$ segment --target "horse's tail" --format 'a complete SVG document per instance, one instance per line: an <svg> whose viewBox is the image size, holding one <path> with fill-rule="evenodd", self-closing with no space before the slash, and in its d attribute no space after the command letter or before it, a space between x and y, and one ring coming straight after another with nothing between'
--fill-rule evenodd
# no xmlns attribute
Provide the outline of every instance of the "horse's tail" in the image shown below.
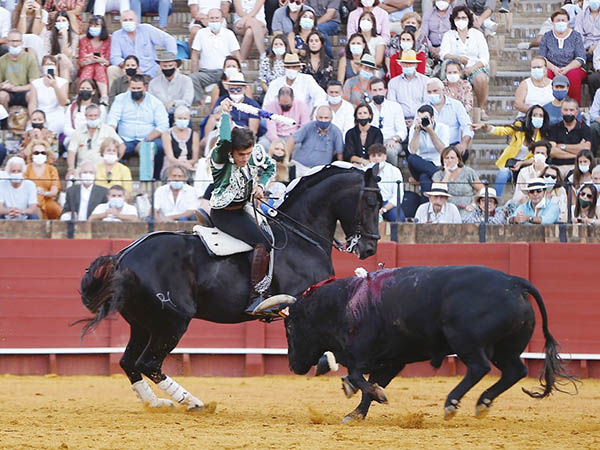
<svg viewBox="0 0 600 450"><path fill-rule="evenodd" d="M86 272L82 279L80 291L82 302L87 309L95 315L95 317L81 320L75 323L86 322L82 330L82 337L92 330L105 318L114 312L119 311L122 306L122 302L121 297L114 295L115 288L116 264L118 256L114 255L100 256L86 269Z"/></svg>
<svg viewBox="0 0 600 450"><path fill-rule="evenodd" d="M533 296L539 308L542 319L542 328L545 339L545 355L544 368L539 378L542 389L534 392L521 388L525 393L534 398L544 398L551 394L554 390L565 393L570 393L558 387L568 382L572 383L575 388L575 393L577 393L577 387L576 382L579 380L574 376L569 374L563 365L558 353L559 344L551 334L548 328L547 312L542 298L540 293L535 286L525 279L525 291ZM556 378L562 378L562 381Z"/></svg>

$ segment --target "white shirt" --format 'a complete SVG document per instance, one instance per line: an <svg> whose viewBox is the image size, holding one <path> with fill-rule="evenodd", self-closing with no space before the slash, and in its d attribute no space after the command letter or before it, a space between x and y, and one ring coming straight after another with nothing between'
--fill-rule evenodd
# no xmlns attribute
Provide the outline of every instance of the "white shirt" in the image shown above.
<svg viewBox="0 0 600 450"><path fill-rule="evenodd" d="M125 203L121 209L119 213L130 216L138 216L137 210L135 206ZM93 211L91 215L101 214L105 213L108 208L109 210L109 203L104 203L96 206ZM103 221L112 222L120 222L122 220L110 215L103 219Z"/></svg>
<svg viewBox="0 0 600 450"><path fill-rule="evenodd" d="M438 224L443 223L458 224L462 223L458 208L454 204L447 202L441 207L440 213L436 214L433 210L432 204L428 202L420 205L415 214L415 218L418 223L431 223Z"/></svg>
<svg viewBox="0 0 600 450"><path fill-rule="evenodd" d="M419 147L416 154L422 158L431 162L437 166L441 166L440 154L434 146L430 136L426 131L420 130ZM440 122L434 122L434 130L437 136L446 148L449 144L450 138L450 130L448 126ZM414 122L409 131L409 146L415 131L415 124Z"/></svg>
<svg viewBox="0 0 600 450"><path fill-rule="evenodd" d="M276 100L279 91L283 86L291 87L294 93L294 97L302 101L307 105L309 111L313 111L314 106L327 103L327 96L324 90L318 85L313 76L308 74L299 73L291 86L287 84L287 78L285 75L277 78L270 83L263 102L263 107Z"/></svg>
<svg viewBox="0 0 600 450"><path fill-rule="evenodd" d="M157 189L154 197L155 207L163 216L168 217L182 214L187 211L195 209L196 205L194 188L188 184L184 183L183 187L178 194L175 200L172 190L168 184L162 186Z"/></svg>
<svg viewBox="0 0 600 450"><path fill-rule="evenodd" d="M376 104L371 105L373 112L373 119L371 123L372 126L380 128L383 135L384 141L399 136L403 142L407 135L407 131L403 109L399 103L385 99L381 105L381 112ZM382 117L381 127L380 125L380 116Z"/></svg>
<svg viewBox="0 0 600 450"><path fill-rule="evenodd" d="M231 3L231 0L188 0L187 5L189 6L194 5L198 5L199 13L207 15L209 10L214 9L221 9L221 3L224 2Z"/></svg>
<svg viewBox="0 0 600 450"><path fill-rule="evenodd" d="M0 38L6 38L11 28L12 19L11 18L11 13L7 9L0 7Z"/></svg>
<svg viewBox="0 0 600 450"><path fill-rule="evenodd" d="M234 52L240 50L240 47L237 39L232 31L222 26L218 33L214 34L209 28L204 28L198 31L195 37L191 48L200 52L199 68L209 70L221 70L223 66L225 58Z"/></svg>
<svg viewBox="0 0 600 450"><path fill-rule="evenodd" d="M381 179L378 183L381 193L384 205L389 202L396 206L398 203L398 192L400 197L399 200L401 205L404 193L403 186L403 177L401 171L395 166L387 162L379 163L379 170L378 175Z"/></svg>
<svg viewBox="0 0 600 450"><path fill-rule="evenodd" d="M89 201L93 184L88 187L81 183L80 188L81 188L80 193L80 200L77 221L87 221L87 213Z"/></svg>
<svg viewBox="0 0 600 450"><path fill-rule="evenodd" d="M443 35L440 50L440 59L444 59L447 54L459 56L465 56L469 59L466 67L470 67L478 62L483 63L485 67L489 67L489 49L483 33L474 28L470 28L467 34L467 38L465 42L461 40L456 30L449 30Z"/></svg>

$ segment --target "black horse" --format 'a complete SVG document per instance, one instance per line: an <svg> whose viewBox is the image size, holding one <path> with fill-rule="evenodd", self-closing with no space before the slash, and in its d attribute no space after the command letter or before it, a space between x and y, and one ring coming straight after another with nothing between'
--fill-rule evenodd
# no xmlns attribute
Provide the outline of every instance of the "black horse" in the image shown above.
<svg viewBox="0 0 600 450"><path fill-rule="evenodd" d="M197 235L177 233L157 233L145 236L117 254L97 258L86 271L81 283L82 303L96 316L88 320L83 330L84 335L110 314L118 311L130 325L130 338L120 363L140 399L151 406L174 405L171 401L156 397L141 375L145 375L179 403L186 404L188 409L202 409L203 403L162 372L161 367L165 357L176 347L193 317L219 323L238 323L256 319L244 312L250 293L249 252L222 257L211 256ZM300 179L288 193L279 208L279 219L287 227L287 245L276 252L271 292L298 295L311 285L334 274L331 253L336 225L339 219L348 241L361 259L375 255L378 238L378 212L381 205L376 166L366 171L335 163Z"/></svg>

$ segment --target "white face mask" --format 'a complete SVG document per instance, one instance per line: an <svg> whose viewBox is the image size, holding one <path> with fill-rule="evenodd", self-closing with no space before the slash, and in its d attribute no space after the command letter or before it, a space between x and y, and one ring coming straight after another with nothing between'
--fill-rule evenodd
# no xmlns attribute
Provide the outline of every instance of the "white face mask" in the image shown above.
<svg viewBox="0 0 600 450"><path fill-rule="evenodd" d="M124 206L124 199L121 197L113 197L109 199L109 205L111 208L120 209Z"/></svg>
<svg viewBox="0 0 600 450"><path fill-rule="evenodd" d="M116 154L112 153L108 154L105 154L103 157L104 161L109 164L113 164L117 162L118 158L118 157Z"/></svg>
<svg viewBox="0 0 600 450"><path fill-rule="evenodd" d="M462 31L468 27L468 19L458 19L454 22L457 29Z"/></svg>
<svg viewBox="0 0 600 450"><path fill-rule="evenodd" d="M309 30L313 28L314 26L314 21L312 18L306 17L302 17L300 20L300 26L302 29Z"/></svg>
<svg viewBox="0 0 600 450"><path fill-rule="evenodd" d="M24 178L24 174L21 172L17 173L11 173L10 175L10 179L11 181L16 183L21 182Z"/></svg>
<svg viewBox="0 0 600 450"><path fill-rule="evenodd" d="M408 41L401 41L400 44L401 49L404 51L413 49L413 43Z"/></svg>
<svg viewBox="0 0 600 450"><path fill-rule="evenodd" d="M336 105L340 103L342 101L342 97L340 96L332 96L328 95L328 102L331 104Z"/></svg>
<svg viewBox="0 0 600 450"><path fill-rule="evenodd" d="M453 74L448 74L447 77L446 77L449 83L457 83L460 79L460 74L456 73L451 73Z"/></svg>
<svg viewBox="0 0 600 450"><path fill-rule="evenodd" d="M447 10L449 6L449 2L444 0L437 0L435 4L438 9L438 10L443 11Z"/></svg>
<svg viewBox="0 0 600 450"><path fill-rule="evenodd" d="M362 55L364 51L364 49L363 45L359 44L350 44L349 49L350 47L350 52L354 55Z"/></svg>
<svg viewBox="0 0 600 450"><path fill-rule="evenodd" d="M591 166L587 165L578 164L579 171L582 173L588 173L590 168L590 167Z"/></svg>
<svg viewBox="0 0 600 450"><path fill-rule="evenodd" d="M557 33L563 33L567 30L568 26L568 23L566 22L558 22L554 24L554 28Z"/></svg>
<svg viewBox="0 0 600 450"><path fill-rule="evenodd" d="M67 22L58 22L56 23L55 24L55 28L59 31L63 30L68 30L69 28L69 23Z"/></svg>
<svg viewBox="0 0 600 450"><path fill-rule="evenodd" d="M368 32L372 30L373 26L372 22L369 20L361 20L359 26L360 24L360 29L364 32Z"/></svg>
<svg viewBox="0 0 600 450"><path fill-rule="evenodd" d="M286 77L291 80L295 80L297 78L298 72L297 70L293 69L285 69Z"/></svg>
<svg viewBox="0 0 600 450"><path fill-rule="evenodd" d="M288 3L288 6L291 12L295 12L294 13L300 10L302 6L302 5L295 3Z"/></svg>
<svg viewBox="0 0 600 450"><path fill-rule="evenodd" d="M37 165L41 165L45 163L47 160L47 155L43 154L36 154L38 155L33 155L32 159L33 163Z"/></svg>
<svg viewBox="0 0 600 450"><path fill-rule="evenodd" d="M230 94L229 96L233 102L237 103L241 102L244 98L244 94Z"/></svg>
<svg viewBox="0 0 600 450"><path fill-rule="evenodd" d="M83 172L82 174L81 172L80 178L85 186L89 186L90 185L94 182L95 176L95 174L91 172Z"/></svg>
<svg viewBox="0 0 600 450"><path fill-rule="evenodd" d="M280 56L284 55L286 51L285 47L281 46L282 47L275 47L273 48L273 52L276 56Z"/></svg>
<svg viewBox="0 0 600 450"><path fill-rule="evenodd" d="M362 6L365 7L369 8L373 6L375 1L376 0L362 0Z"/></svg>
<svg viewBox="0 0 600 450"><path fill-rule="evenodd" d="M546 159L546 156L540 153L534 155L534 162L538 164L545 163Z"/></svg>
<svg viewBox="0 0 600 450"><path fill-rule="evenodd" d="M220 31L222 24L221 22L209 22L208 25L209 29L215 34L216 34Z"/></svg>
<svg viewBox="0 0 600 450"><path fill-rule="evenodd" d="M455 166L449 167L449 166L447 167L449 171L453 172L457 170L458 168L458 164L453 165Z"/></svg>

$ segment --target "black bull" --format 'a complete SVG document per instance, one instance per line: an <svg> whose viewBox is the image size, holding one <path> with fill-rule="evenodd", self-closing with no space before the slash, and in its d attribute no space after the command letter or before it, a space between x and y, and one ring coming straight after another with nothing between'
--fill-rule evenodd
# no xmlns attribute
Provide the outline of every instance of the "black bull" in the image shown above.
<svg viewBox="0 0 600 450"><path fill-rule="evenodd" d="M362 390L362 400L356 409L346 416L345 420L365 418L372 401L387 402L383 388L409 363L429 360L434 368L439 368L445 356L455 354L467 367L466 375L447 397L445 404L445 414L448 419L455 414L461 399L491 369L490 360L501 372L501 378L480 396L476 408L477 416L485 415L496 397L527 375L527 369L520 358L532 335L535 324L535 315L529 300L529 293L535 299L541 314L546 353L544 370L540 378L542 388L540 392L523 391L533 397L542 398L557 390L557 376L574 381L562 368L557 353L557 342L549 332L545 306L539 292L528 280L488 268L476 266L448 266L444 267L411 267L383 270L369 274L367 278L353 277L338 280L315 289L290 306L286 324L290 369L299 374L306 374L325 351L331 351L340 363L348 368L348 376L344 380L346 392ZM369 374L368 383L363 374Z"/></svg>

